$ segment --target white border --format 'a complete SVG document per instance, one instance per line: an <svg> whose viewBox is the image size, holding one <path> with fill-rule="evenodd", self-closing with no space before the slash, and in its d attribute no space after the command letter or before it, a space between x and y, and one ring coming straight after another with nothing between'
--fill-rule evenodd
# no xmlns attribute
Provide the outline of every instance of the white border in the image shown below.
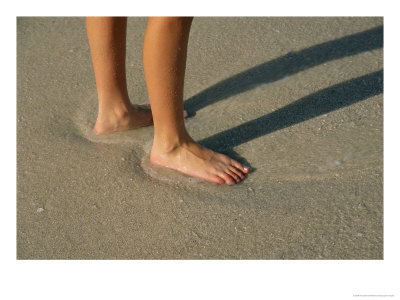
<svg viewBox="0 0 400 300"><path fill-rule="evenodd" d="M1 119L4 138L1 159L1 182L6 188L1 201L1 267L2 299L111 299L146 299L351 299L363 299L353 297L354 294L395 294L394 300L400 295L394 271L399 269L398 227L399 199L396 187L399 167L398 125L399 103L399 91L395 88L398 83L398 48L397 39L399 26L395 6L382 1L274 1L212 1L208 0L194 3L187 1L143 1L138 5L131 1L93 2L73 1L16 1L3 8L1 21L2 35L1 65L4 66L1 77L2 86L5 91L2 95L5 106ZM385 87L385 128L385 259L381 261L16 261L15 199L16 149L16 106L16 61L12 59L16 57L16 16L71 16L94 15L127 15L133 16L162 15L229 16L385 16Z"/></svg>

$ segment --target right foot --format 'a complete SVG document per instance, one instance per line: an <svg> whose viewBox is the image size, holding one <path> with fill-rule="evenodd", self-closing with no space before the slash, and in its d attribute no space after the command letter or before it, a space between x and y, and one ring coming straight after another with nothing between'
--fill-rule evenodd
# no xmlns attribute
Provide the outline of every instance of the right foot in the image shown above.
<svg viewBox="0 0 400 300"><path fill-rule="evenodd" d="M169 151L160 151L153 145L150 156L150 161L156 165L173 169L185 174L211 182L222 184L226 183L230 185L239 182L245 178L245 174L250 173L250 168L246 168L241 164L225 155L217 153L198 144L192 140L175 147Z"/></svg>
<svg viewBox="0 0 400 300"><path fill-rule="evenodd" d="M131 105L130 108L118 114L111 110L104 110L104 112L99 114L96 123L94 127L94 132L97 134L105 134L113 132L122 131L133 129L145 126L153 125L152 113L150 107L146 107L145 105Z"/></svg>
<svg viewBox="0 0 400 300"><path fill-rule="evenodd" d="M99 113L96 123L94 127L94 132L99 135L120 131L124 131L146 126L152 125L153 123L152 114L150 104L148 102L138 105L133 105L132 103L129 109L120 111L117 113L109 109L103 109L101 113ZM183 113L185 119L189 116L185 109Z"/></svg>

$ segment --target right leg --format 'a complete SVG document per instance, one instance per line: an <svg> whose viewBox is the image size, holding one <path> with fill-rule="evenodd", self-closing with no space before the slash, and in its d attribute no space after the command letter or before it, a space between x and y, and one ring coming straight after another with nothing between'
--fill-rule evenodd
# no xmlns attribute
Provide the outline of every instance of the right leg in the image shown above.
<svg viewBox="0 0 400 300"><path fill-rule="evenodd" d="M195 143L187 132L184 124L182 112L183 106L183 90L186 62L187 46L192 18L163 18L149 17L146 30L143 53L145 76L152 109L154 124L154 140L150 156L150 161L157 165L171 168L191 176L197 177L211 182L232 184L244 179L244 174L250 172L243 165L223 154L216 153Z"/></svg>

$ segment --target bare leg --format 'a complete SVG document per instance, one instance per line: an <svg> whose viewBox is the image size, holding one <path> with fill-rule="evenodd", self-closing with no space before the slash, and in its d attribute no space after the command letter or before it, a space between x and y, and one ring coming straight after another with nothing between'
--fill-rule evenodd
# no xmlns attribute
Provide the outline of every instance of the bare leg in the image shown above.
<svg viewBox="0 0 400 300"><path fill-rule="evenodd" d="M125 68L126 42L126 33L127 17L88 17L86 21L88 38L90 46L92 59L96 81L98 97L98 115L94 130L97 134L103 134L111 132L132 129L152 124L152 117L150 108L131 104L128 94L127 88Z"/></svg>
<svg viewBox="0 0 400 300"><path fill-rule="evenodd" d="M154 119L154 140L149 160L154 164L174 169L191 176L197 177L211 182L232 184L243 179L250 170L245 168L238 162L225 155L214 152L197 144L188 134L185 127L182 113L183 105L183 89L186 63L187 47L191 23L193 18L150 17L147 24L143 54L145 75Z"/></svg>

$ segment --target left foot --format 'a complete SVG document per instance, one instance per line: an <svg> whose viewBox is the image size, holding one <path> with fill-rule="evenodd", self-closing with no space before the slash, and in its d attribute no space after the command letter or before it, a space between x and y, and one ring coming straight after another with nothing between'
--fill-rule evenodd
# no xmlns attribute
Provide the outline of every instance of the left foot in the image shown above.
<svg viewBox="0 0 400 300"><path fill-rule="evenodd" d="M131 104L131 108L118 113L109 109L104 109L98 116L96 123L94 127L94 132L99 135L115 132L129 130L151 125L153 124L153 122L150 104L148 101L139 105ZM183 113L185 119L189 116L185 109Z"/></svg>

